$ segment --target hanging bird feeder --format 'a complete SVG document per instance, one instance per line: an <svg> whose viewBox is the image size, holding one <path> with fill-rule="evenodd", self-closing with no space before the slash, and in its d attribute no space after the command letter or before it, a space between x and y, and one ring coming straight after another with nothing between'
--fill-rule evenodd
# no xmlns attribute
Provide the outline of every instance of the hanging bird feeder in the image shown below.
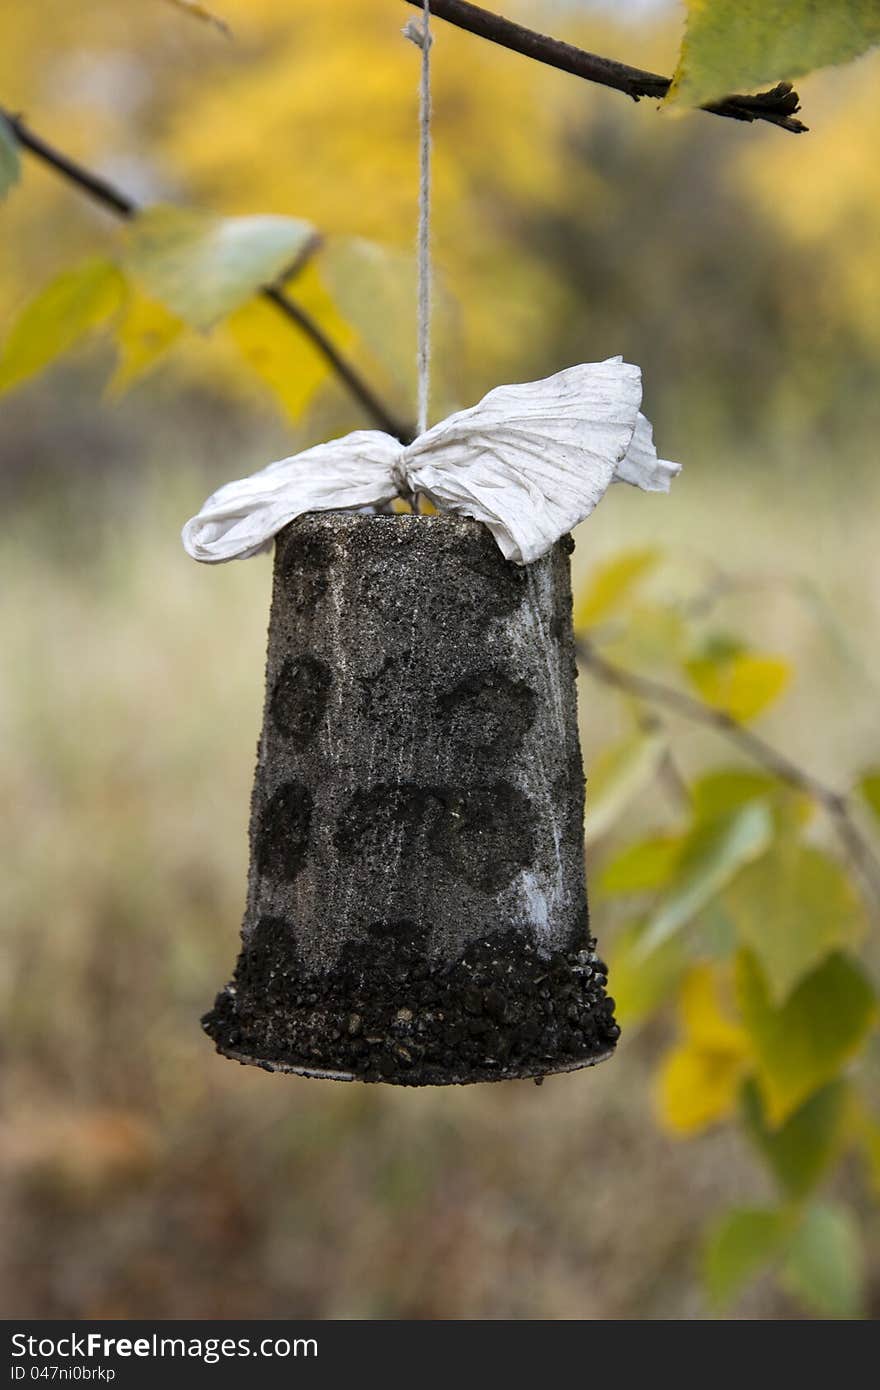
<svg viewBox="0 0 880 1390"><path fill-rule="evenodd" d="M222 1053L275 1070L406 1084L447 1084L536 1075L588 1065L609 1055L618 1033L588 930L583 864L583 777L576 721L567 543L525 570L503 560L486 528L471 520L415 516L359 516L333 512L300 518L277 538L264 723L252 806L250 875L241 954L233 983L222 992L204 1025Z"/></svg>
<svg viewBox="0 0 880 1390"><path fill-rule="evenodd" d="M252 803L248 892L239 964L203 1024L221 1052L242 1062L314 1076L426 1086L536 1076L592 1065L611 1054L619 1031L588 925L583 849L584 778L578 737L567 530L588 513L614 479L664 491L678 468L657 458L640 403L639 369L616 359L569 369L545 381L500 389L404 446L380 432L359 432L308 451L219 490L184 530L185 548L197 559L214 562L252 555L276 538L263 727ZM439 514L384 514L375 510L399 493L426 493Z"/></svg>
<svg viewBox="0 0 880 1390"><path fill-rule="evenodd" d="M276 542L265 705L251 815L247 905L236 972L203 1022L221 1054L268 1069L336 1079L434 1086L534 1076L589 1066L611 1055L618 1035L604 968L589 933L583 851L584 777L578 737L568 535L617 480L665 492L679 467L657 458L648 421L640 413L641 373L619 358L570 368L542 381L496 388L474 406L428 428L430 108L428 0L421 25L405 30L422 48L419 262L419 433L408 447L381 431L359 431L279 462L214 493L182 532L187 553L208 564L249 557ZM388 514L392 499L427 497L440 514Z"/></svg>

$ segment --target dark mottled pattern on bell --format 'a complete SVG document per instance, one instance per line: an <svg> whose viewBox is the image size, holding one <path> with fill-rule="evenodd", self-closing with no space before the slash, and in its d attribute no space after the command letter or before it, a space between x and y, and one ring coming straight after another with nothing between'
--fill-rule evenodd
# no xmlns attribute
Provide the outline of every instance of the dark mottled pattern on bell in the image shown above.
<svg viewBox="0 0 880 1390"><path fill-rule="evenodd" d="M530 568L506 563L487 529L465 518L324 513L299 518L277 536L264 720L252 804L248 898L236 975L203 1022L220 1051L237 1060L310 1075L414 1085L468 1083L573 1070L608 1057L618 1035L603 966L589 937L583 861L583 772L578 738L567 538Z"/></svg>

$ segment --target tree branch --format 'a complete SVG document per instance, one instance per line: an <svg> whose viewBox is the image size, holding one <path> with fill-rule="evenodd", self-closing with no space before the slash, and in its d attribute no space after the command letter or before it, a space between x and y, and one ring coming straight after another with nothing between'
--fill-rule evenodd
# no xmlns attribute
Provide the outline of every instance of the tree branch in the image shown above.
<svg viewBox="0 0 880 1390"><path fill-rule="evenodd" d="M119 216L128 219L134 217L139 209L136 203L108 182L50 145L28 127L21 116L13 113L0 106L0 115L10 127L20 145L67 180L77 186L95 201L108 208Z"/></svg>
<svg viewBox="0 0 880 1390"><path fill-rule="evenodd" d="M431 0L431 10L433 15L471 33L530 58L581 78L623 92L637 102L642 97L663 99L672 84L670 78L590 53L566 42L542 34L463 0ZM800 108L798 95L788 83L780 83L770 91L751 96L731 96L700 108L713 114L742 121L765 120L793 133L803 133L808 129L795 115ZM420 9L423 0L405 0Z"/></svg>
<svg viewBox="0 0 880 1390"><path fill-rule="evenodd" d="M588 639L580 638L576 642L578 659L589 674L602 683L622 691L650 705L662 707L694 723L700 724L721 734L783 782L802 792L824 809L831 819L843 848L876 901L880 906L880 863L855 820L848 798L828 787L762 738L727 714L678 689L609 662Z"/></svg>
<svg viewBox="0 0 880 1390"><path fill-rule="evenodd" d="M412 427L396 418L351 363L343 355L315 320L279 285L264 287L260 292L284 317L309 339L313 346L325 359L341 382L379 428L406 443L414 437ZM139 205L122 190L57 149L31 130L22 117L7 111L0 105L0 115L7 123L21 146L99 204L126 220L134 218L140 210ZM298 260L295 269L300 269L319 244L317 239Z"/></svg>

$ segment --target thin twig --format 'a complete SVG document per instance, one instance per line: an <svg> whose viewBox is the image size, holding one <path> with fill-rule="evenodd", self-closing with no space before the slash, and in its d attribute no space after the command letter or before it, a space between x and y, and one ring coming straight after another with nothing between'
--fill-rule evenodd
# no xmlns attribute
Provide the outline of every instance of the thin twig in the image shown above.
<svg viewBox="0 0 880 1390"><path fill-rule="evenodd" d="M530 58L581 78L622 92L637 101L642 97L663 99L672 84L670 78L591 53L566 42L542 34L463 0L432 0L431 10L435 16L471 33ZM788 83L780 83L770 91L750 96L731 95L720 101L706 104L701 109L717 115L743 121L765 120L793 133L803 133L808 129L795 115L800 108L798 95ZM421 6L423 0L405 0L412 5Z"/></svg>
<svg viewBox="0 0 880 1390"><path fill-rule="evenodd" d="M581 638L576 642L578 658L586 671L602 683L623 691L648 704L662 707L690 721L712 729L740 747L749 757L763 766L781 781L804 793L825 810L835 828L842 846L880 906L880 862L856 822L849 799L827 786L761 737L739 723L723 710L719 710L676 688L628 670L609 661L587 639Z"/></svg>
<svg viewBox="0 0 880 1390"><path fill-rule="evenodd" d="M50 145L29 128L21 116L10 112L0 106L0 113L12 130L19 144L44 163L84 191L95 201L108 208L119 216L129 219L135 216L139 209L135 202L113 185Z"/></svg>
<svg viewBox="0 0 880 1390"><path fill-rule="evenodd" d="M328 362L336 375L377 426L405 443L413 438L413 428L396 418L351 363L343 355L315 320L279 285L263 287L260 293L291 323L310 340L313 346ZM116 186L57 149L31 130L22 117L0 108L0 112L21 146L95 201L123 219L132 220L140 210L138 203ZM317 237L298 258L295 269L300 270L319 244Z"/></svg>

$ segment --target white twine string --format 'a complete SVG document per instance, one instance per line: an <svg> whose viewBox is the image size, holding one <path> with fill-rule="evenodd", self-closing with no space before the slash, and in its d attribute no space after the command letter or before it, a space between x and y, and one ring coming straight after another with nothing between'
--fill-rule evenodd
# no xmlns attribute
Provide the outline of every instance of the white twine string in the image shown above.
<svg viewBox="0 0 880 1390"><path fill-rule="evenodd" d="M432 117L430 55L432 40L430 28L430 0L423 0L423 11L421 27L410 21L404 29L404 35L421 48L420 110L419 114L420 148L419 210L417 244L418 276L417 313L418 429L420 435L427 431L429 409L431 353L431 123Z"/></svg>

